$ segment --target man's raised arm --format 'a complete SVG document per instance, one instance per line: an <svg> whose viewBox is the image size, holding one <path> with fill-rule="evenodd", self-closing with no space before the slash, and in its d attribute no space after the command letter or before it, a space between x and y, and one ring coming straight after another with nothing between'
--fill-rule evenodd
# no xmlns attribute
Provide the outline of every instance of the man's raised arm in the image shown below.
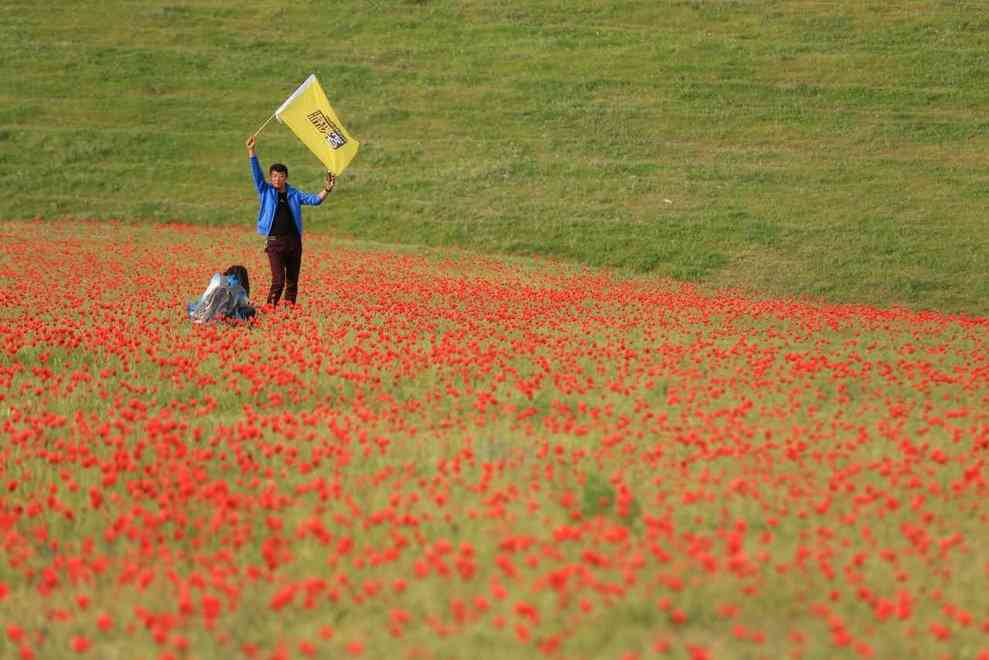
<svg viewBox="0 0 989 660"><path fill-rule="evenodd" d="M257 157L256 150L256 136L252 135L246 141L246 146L250 162L252 175L257 192L259 193L263 190L265 182Z"/></svg>

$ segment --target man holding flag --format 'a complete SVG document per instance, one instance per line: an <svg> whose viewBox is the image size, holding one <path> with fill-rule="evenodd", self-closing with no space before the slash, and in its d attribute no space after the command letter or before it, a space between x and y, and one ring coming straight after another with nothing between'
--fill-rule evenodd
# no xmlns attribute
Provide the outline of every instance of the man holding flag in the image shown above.
<svg viewBox="0 0 989 660"><path fill-rule="evenodd" d="M302 250L301 237L303 229L301 205L319 205L334 187L336 175L343 173L357 153L360 144L345 128L330 104L315 74L311 75L299 86L246 142L252 172L260 203L257 224L258 233L267 237L266 253L269 257L272 276L271 287L267 301L269 305L276 306L285 286L285 300L293 304L296 300ZM265 183L255 150L256 137L273 118L286 125L295 135L327 168L326 182L323 190L317 194L304 193L287 185L288 170L284 164L276 163L269 168L270 183Z"/></svg>
<svg viewBox="0 0 989 660"><path fill-rule="evenodd" d="M265 181L257 158L255 133L246 142L252 175L259 198L259 210L257 220L257 233L267 237L265 252L268 256L271 270L271 284L267 300L268 305L276 306L284 288L285 302L296 303L299 275L301 267L303 225L301 211L301 205L320 205L336 184L333 172L327 172L324 188L317 194L303 192L287 185L288 169L284 164L274 163L269 168L270 183Z"/></svg>

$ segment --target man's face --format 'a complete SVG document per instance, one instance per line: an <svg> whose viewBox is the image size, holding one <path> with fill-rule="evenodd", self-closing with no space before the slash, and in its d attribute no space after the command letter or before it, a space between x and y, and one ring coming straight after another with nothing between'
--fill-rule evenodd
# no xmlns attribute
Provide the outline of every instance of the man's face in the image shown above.
<svg viewBox="0 0 989 660"><path fill-rule="evenodd" d="M284 189L285 184L287 180L287 176L285 173L278 171L271 171L269 173L271 185L280 191Z"/></svg>

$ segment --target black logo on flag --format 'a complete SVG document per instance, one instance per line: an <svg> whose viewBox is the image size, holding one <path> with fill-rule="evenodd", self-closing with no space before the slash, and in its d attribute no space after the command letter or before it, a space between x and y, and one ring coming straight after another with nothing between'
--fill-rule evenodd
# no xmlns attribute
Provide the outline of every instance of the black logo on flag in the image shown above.
<svg viewBox="0 0 989 660"><path fill-rule="evenodd" d="M327 142L334 150L338 149L346 144L347 140L340 128L321 111L318 110L307 115L307 117L317 130L324 135Z"/></svg>

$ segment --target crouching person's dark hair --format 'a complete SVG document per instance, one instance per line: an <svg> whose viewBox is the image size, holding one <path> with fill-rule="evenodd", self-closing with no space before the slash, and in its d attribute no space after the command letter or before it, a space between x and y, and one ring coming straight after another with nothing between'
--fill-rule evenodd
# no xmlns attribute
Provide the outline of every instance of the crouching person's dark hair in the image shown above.
<svg viewBox="0 0 989 660"><path fill-rule="evenodd" d="M231 265L222 275L227 276L233 275L238 281L244 289L245 292L249 297L250 293L250 287L248 273L247 269L241 265Z"/></svg>

